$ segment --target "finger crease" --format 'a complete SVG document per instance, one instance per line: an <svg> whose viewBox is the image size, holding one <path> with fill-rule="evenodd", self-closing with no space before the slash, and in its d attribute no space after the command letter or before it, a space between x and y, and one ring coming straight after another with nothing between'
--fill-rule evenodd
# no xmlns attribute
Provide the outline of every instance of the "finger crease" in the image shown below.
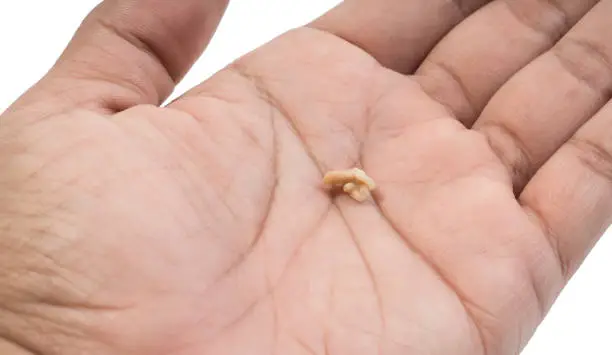
<svg viewBox="0 0 612 355"><path fill-rule="evenodd" d="M532 173L531 169L534 160L531 156L527 146L517 133L504 124L499 122L486 122L478 126L477 130L484 134L491 151L496 155L499 161L506 169L513 183L515 195L518 196L526 184Z"/></svg>
<svg viewBox="0 0 612 355"><path fill-rule="evenodd" d="M578 152L577 157L582 164L595 174L600 176L612 183L612 153L601 145L590 140L578 138L573 138L568 143L570 147L574 147Z"/></svg>
<svg viewBox="0 0 612 355"><path fill-rule="evenodd" d="M438 70L446 77L457 90L453 91L465 105L467 108L467 114L463 114L455 107L443 102L442 98L435 94L435 92L428 92L427 94L434 100L447 108L453 116L469 128L472 124L478 112L480 111L472 101L471 95L466 84L461 77L452 67L445 63L436 61L426 60L423 65L423 69L429 66L430 70ZM432 90L428 90L421 84L422 89L426 92Z"/></svg>
<svg viewBox="0 0 612 355"><path fill-rule="evenodd" d="M612 61L610 57L601 46L586 40L567 37L551 50L551 52L566 71L580 82L602 96L607 100L612 97ZM589 64L594 62L596 64Z"/></svg>
<svg viewBox="0 0 612 355"><path fill-rule="evenodd" d="M174 75L169 71L167 63L162 60L162 57L159 51L155 50L153 45L147 41L144 37L139 37L135 35L119 29L114 25L103 19L98 19L97 21L101 27L109 31L119 38L130 44L137 49L155 61L168 77L175 85L178 83L179 79L178 75Z"/></svg>
<svg viewBox="0 0 612 355"><path fill-rule="evenodd" d="M527 14L520 12L518 3L508 0L503 1L503 2L515 19L529 29L545 37L551 43L557 42L563 35L565 33L571 29L572 25L565 10L554 0L538 0L534 2L534 6L539 4L545 6L545 9L538 12L543 13L550 13L555 14L557 20L554 26L547 26L542 23L543 14Z"/></svg>

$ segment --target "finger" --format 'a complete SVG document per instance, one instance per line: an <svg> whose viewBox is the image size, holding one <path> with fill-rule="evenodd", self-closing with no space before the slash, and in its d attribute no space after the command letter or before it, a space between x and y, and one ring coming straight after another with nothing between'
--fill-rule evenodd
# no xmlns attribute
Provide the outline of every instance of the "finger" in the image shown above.
<svg viewBox="0 0 612 355"><path fill-rule="evenodd" d="M494 93L514 74L535 58L550 48L589 10L596 4L599 0L586 0L582 1L568 0L542 1L522 0L496 0L473 15L448 34L424 61L419 68L415 78L429 95L449 108L454 115L467 126L471 126Z"/></svg>
<svg viewBox="0 0 612 355"><path fill-rule="evenodd" d="M177 1L155 0L108 0L103 2L86 18L63 54L48 74L13 106L11 110L34 103L39 106L44 106L44 111L59 111L74 107L82 107L105 111L120 111L137 104L159 104L167 97L207 44L215 30L226 6L228 0L185 0Z"/></svg>
<svg viewBox="0 0 612 355"><path fill-rule="evenodd" d="M541 226L557 253L567 279L574 273L592 247L612 222L612 103L606 106L590 121L574 135L572 139L556 152L551 158L537 173L529 183L520 197L521 202L526 210Z"/></svg>
<svg viewBox="0 0 612 355"><path fill-rule="evenodd" d="M609 39L609 33L612 33L612 0L604 0L597 5L553 48L518 73L495 94L474 127L485 135L511 175L517 194L540 166L565 142L570 138L579 127L605 104L612 95L612 43Z"/></svg>
<svg viewBox="0 0 612 355"><path fill-rule="evenodd" d="M360 47L369 53L385 66L394 70L405 73L412 73L430 50L446 33L467 16L490 0L439 0L417 1L393 0L347 0L313 23L311 26L334 34Z"/></svg>

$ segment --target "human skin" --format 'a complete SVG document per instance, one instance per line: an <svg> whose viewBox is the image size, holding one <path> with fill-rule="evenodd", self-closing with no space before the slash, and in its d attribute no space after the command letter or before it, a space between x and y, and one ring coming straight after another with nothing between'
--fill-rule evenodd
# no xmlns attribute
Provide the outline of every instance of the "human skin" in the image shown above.
<svg viewBox="0 0 612 355"><path fill-rule="evenodd" d="M0 117L0 353L56 355L345 354L511 355L520 351L580 263L610 223L612 214L612 108L606 105L612 94L612 1L349 0L306 27L293 30L243 58L167 106L159 107L206 45L226 5L225 1L107 0L90 15L53 69ZM361 167L378 184L372 199L361 204L344 195L330 195L321 183L325 171Z"/></svg>

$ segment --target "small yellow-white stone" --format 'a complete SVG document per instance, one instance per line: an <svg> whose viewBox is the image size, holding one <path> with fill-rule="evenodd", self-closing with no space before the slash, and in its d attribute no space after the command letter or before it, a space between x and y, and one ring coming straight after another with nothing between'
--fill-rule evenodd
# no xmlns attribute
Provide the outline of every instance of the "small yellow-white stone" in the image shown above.
<svg viewBox="0 0 612 355"><path fill-rule="evenodd" d="M323 181L327 186L333 187L341 187L343 191L356 201L363 202L371 197L371 191L375 189L376 185L373 179L368 176L364 171L358 168L352 168L354 169L330 171L325 175Z"/></svg>

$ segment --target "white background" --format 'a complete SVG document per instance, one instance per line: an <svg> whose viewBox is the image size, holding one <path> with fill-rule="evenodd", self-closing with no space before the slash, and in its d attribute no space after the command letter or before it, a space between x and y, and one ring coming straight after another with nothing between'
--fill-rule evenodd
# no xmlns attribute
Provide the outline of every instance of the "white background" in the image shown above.
<svg viewBox="0 0 612 355"><path fill-rule="evenodd" d="M25 90L39 79L54 62L87 12L97 4L97 0L24 0L16 1L0 0L0 112L4 109ZM561 296L525 351L523 355L573 354L580 355L612 355L612 293L612 232L609 232L595 249ZM231 5L216 35L207 52L177 89L176 95L195 85L237 57L258 46L287 30L305 23L319 15L339 2L338 0L234 0Z"/></svg>

